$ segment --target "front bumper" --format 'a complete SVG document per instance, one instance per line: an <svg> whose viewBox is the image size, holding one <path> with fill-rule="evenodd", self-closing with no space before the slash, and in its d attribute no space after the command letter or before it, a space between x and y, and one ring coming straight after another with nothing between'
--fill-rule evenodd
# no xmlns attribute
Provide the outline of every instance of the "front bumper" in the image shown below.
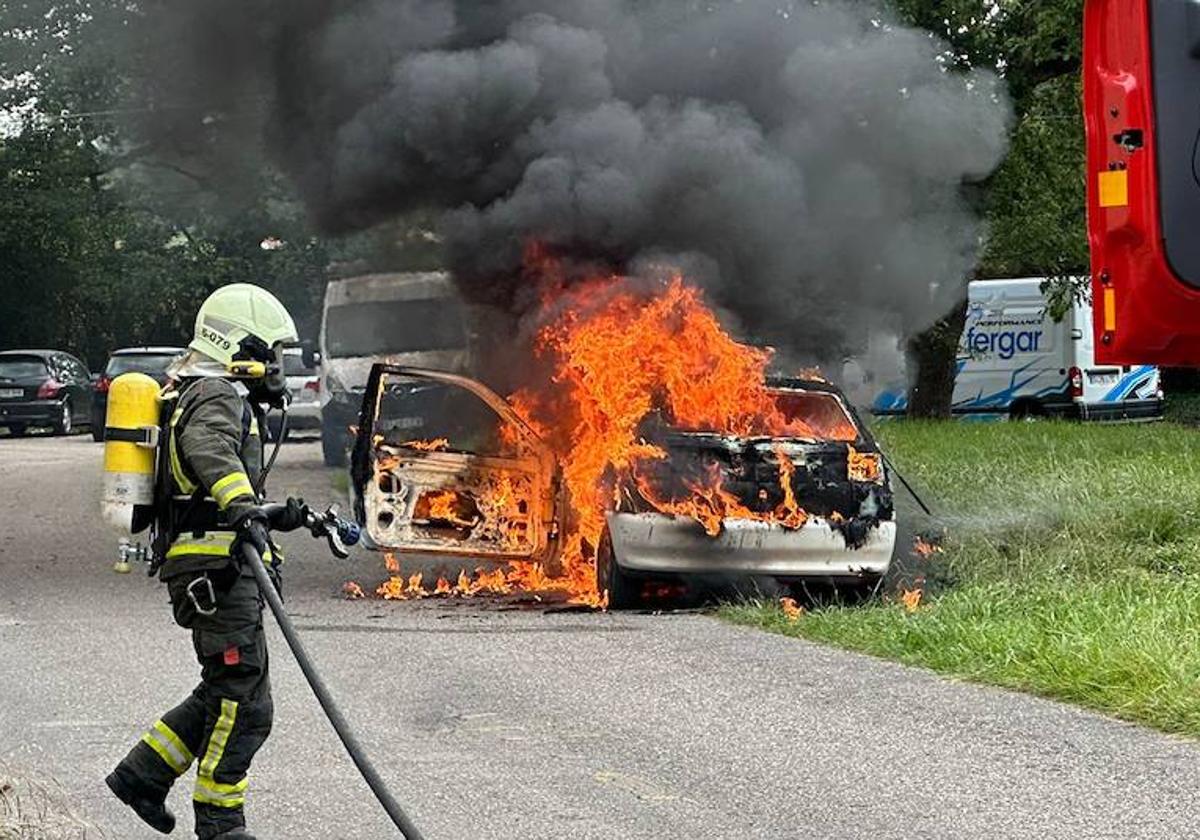
<svg viewBox="0 0 1200 840"><path fill-rule="evenodd" d="M896 539L896 521L883 521L870 534L865 544L859 549L848 549L842 536L824 518L814 517L800 530L789 530L777 525L743 520L727 520L720 536L710 538L696 522L655 513L609 513L608 521L616 559L623 569L655 573L708 574L739 574L790 577L837 578L884 575L890 564Z"/></svg>
<svg viewBox="0 0 1200 840"><path fill-rule="evenodd" d="M0 426L16 423L31 425L52 425L62 417L63 401L44 400L28 402L0 402Z"/></svg>

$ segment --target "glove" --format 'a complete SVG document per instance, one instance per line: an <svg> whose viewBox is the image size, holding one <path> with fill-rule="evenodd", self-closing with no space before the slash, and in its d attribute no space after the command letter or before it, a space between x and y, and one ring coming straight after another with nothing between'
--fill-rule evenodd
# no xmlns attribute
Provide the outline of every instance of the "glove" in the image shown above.
<svg viewBox="0 0 1200 840"><path fill-rule="evenodd" d="M284 506L272 506L268 519L269 530L285 533L289 533L305 526L307 517L307 508L302 498L289 498Z"/></svg>
<svg viewBox="0 0 1200 840"><path fill-rule="evenodd" d="M272 550L267 517L261 508L254 508L239 518L234 524L236 536L231 548L235 561L242 562L242 547L248 544L253 547L261 557L266 557Z"/></svg>

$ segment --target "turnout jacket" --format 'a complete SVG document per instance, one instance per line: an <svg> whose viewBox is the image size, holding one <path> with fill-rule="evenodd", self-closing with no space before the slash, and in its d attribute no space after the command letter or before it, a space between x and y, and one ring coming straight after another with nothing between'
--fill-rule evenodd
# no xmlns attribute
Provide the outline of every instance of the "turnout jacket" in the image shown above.
<svg viewBox="0 0 1200 840"><path fill-rule="evenodd" d="M160 576L164 581L185 574L227 568L235 535L232 524L260 502L254 490L263 465L263 450L258 421L249 402L230 381L218 378L199 378L179 383L179 396L170 420L167 439L173 527Z"/></svg>

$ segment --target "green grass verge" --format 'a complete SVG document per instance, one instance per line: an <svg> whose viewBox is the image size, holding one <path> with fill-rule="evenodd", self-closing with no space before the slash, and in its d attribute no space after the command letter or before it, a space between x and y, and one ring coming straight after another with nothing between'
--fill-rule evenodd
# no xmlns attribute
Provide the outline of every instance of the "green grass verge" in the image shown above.
<svg viewBox="0 0 1200 840"><path fill-rule="evenodd" d="M721 611L730 620L846 647L965 678L1062 699L1171 732L1200 736L1200 433L1174 424L1095 426L1060 423L1016 424L883 423L877 432L898 466L925 489L949 531L945 555L935 562L953 583L911 613L889 601L856 608L817 607L792 623L774 603L735 605Z"/></svg>

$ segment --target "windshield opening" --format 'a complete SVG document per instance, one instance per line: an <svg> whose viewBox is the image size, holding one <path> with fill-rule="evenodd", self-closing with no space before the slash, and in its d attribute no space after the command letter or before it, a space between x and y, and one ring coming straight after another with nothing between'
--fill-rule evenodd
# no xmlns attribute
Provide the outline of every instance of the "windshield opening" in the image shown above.
<svg viewBox="0 0 1200 840"><path fill-rule="evenodd" d="M854 442L860 437L857 427L841 402L832 394L810 391L772 390L776 403L788 423L801 422L811 428L817 439L839 442Z"/></svg>
<svg viewBox="0 0 1200 840"><path fill-rule="evenodd" d="M0 378L7 378L12 379L48 376L48 370L45 361L38 357L7 357L0 359Z"/></svg>
<svg viewBox="0 0 1200 840"><path fill-rule="evenodd" d="M450 298L436 298L398 301L384 301L344 305L328 309L326 324L326 346L331 357L341 358L446 350L465 349L467 342L465 310L461 303Z"/></svg>

